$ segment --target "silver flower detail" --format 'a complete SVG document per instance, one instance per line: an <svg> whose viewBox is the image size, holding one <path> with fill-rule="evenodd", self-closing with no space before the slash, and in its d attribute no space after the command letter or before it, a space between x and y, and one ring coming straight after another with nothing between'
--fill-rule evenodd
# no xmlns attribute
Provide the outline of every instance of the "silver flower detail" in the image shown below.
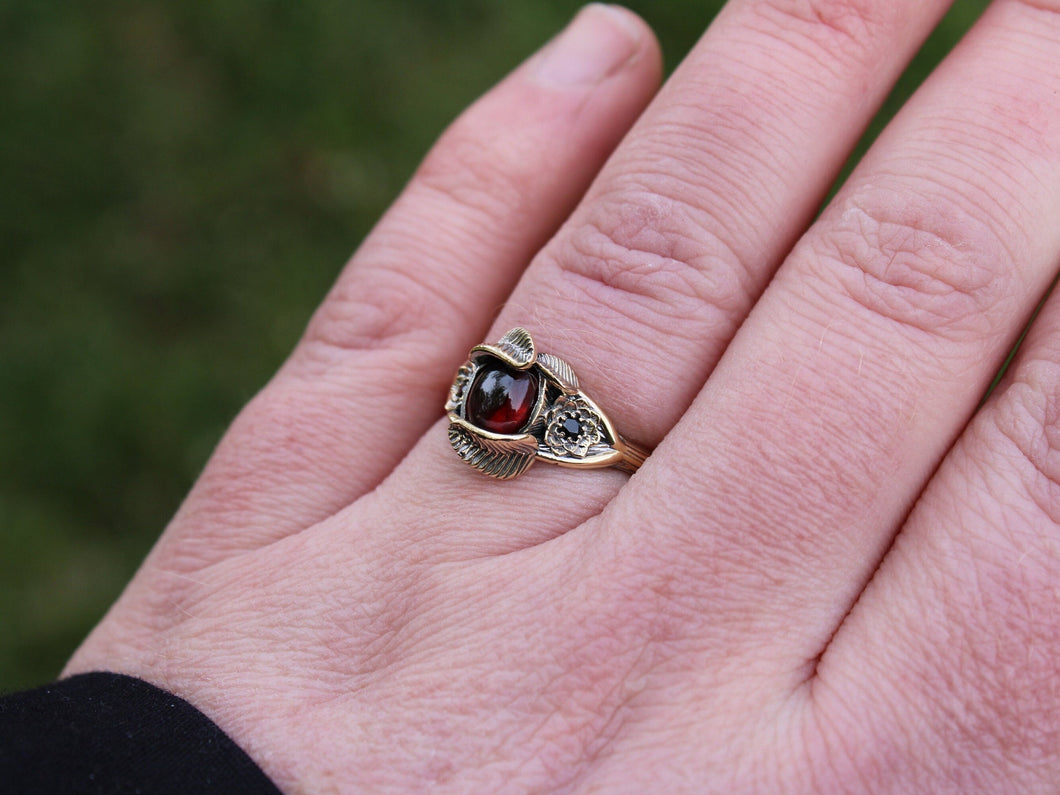
<svg viewBox="0 0 1060 795"><path fill-rule="evenodd" d="M602 442L603 436L600 427L601 421L598 415L580 397L561 396L549 410L546 419L545 442L554 454L561 457L571 456L584 459L591 447Z"/></svg>

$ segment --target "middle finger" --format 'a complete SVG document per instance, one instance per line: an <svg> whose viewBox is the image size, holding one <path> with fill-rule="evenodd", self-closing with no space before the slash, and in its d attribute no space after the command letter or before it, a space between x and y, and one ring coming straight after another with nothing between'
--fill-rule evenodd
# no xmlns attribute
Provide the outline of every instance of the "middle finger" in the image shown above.
<svg viewBox="0 0 1060 795"><path fill-rule="evenodd" d="M960 431L1052 276L1060 246L1060 227L1042 221L1060 213L1060 82L1055 65L1060 42L1060 4L999 0L892 123L828 209L785 264L668 443L613 507L631 513L633 526L610 538L623 556L669 572L692 568L680 581L703 602L710 590L708 634L741 626L741 643L778 650L782 672L797 681L812 674L815 660L866 583L920 490ZM695 499L658 499L665 493L695 495Z"/></svg>
<svg viewBox="0 0 1060 795"><path fill-rule="evenodd" d="M598 400L624 437L650 446L656 444L687 408L775 268L804 229L865 126L900 71L948 5L947 0L902 0L886 3L863 0L734 0L725 8L613 156L567 224L532 263L503 310L490 339L519 324L533 330L539 350L559 354L573 365L590 397ZM462 492L462 515L475 517L474 527L461 522L461 549L472 555L528 546L567 530L600 509L625 480L606 473L568 473L537 467L517 484L483 490L481 475L463 467L439 432L411 454L406 472L445 473L435 481L421 476L393 479L379 502L390 512L395 505L439 506L437 514L451 509L454 478ZM510 518L515 507L536 519L513 531ZM433 530L431 537L443 550L448 542Z"/></svg>
<svg viewBox="0 0 1060 795"><path fill-rule="evenodd" d="M604 403L623 435L649 445L656 444L686 409L781 259L806 227L862 131L910 57L949 4L947 0L901 0L885 3L862 0L733 0L723 10L613 156L572 218L530 266L494 327L495 337L517 324L532 329L541 349L565 356Z"/></svg>

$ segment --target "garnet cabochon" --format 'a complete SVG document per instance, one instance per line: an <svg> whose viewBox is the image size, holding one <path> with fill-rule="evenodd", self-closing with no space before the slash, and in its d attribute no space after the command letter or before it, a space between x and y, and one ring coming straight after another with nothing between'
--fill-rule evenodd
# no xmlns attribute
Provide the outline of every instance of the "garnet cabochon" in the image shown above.
<svg viewBox="0 0 1060 795"><path fill-rule="evenodd" d="M538 395L539 385L535 373L513 369L501 361L491 359L481 365L472 382L466 402L466 418L472 424L487 431L499 434L517 434L529 423Z"/></svg>

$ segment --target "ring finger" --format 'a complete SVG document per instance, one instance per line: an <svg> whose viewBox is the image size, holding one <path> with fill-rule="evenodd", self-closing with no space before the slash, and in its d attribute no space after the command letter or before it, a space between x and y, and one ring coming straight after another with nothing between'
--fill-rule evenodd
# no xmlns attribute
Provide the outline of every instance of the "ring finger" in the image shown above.
<svg viewBox="0 0 1060 795"><path fill-rule="evenodd" d="M623 436L650 446L657 443L689 405L778 263L803 231L863 129L893 81L948 5L942 0L879 3L860 0L734 0L723 11L618 149L570 220L531 265L502 312L490 340L517 324L533 329L539 349L561 355L574 366L589 396L597 399ZM458 477L465 504L477 500L468 542L482 553L529 545L563 531L600 508L624 481L612 473L559 473L540 467L518 483L484 492L477 488L481 477L462 466L438 433L409 468L444 475L425 485L421 476L397 483L382 501L387 505L420 505L436 496L440 512L450 505L452 480ZM498 520L523 498L522 511L538 518L515 532ZM552 499L559 488L565 499Z"/></svg>

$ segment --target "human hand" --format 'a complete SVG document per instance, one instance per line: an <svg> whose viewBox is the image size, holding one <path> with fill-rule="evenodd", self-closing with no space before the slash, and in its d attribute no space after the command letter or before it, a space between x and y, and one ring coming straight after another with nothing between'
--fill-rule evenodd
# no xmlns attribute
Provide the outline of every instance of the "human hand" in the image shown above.
<svg viewBox="0 0 1060 795"><path fill-rule="evenodd" d="M1057 394L1060 382L1060 303L1047 302L1009 375L972 419L980 398L1055 272L1060 232L1053 220L1060 203L1060 4L1000 0L889 127L818 221L809 223L872 111L946 5L939 0L733 0L601 170L602 163L656 89L659 59L648 31L627 13L597 8L460 118L348 266L289 361L239 418L129 589L71 661L66 673L103 669L135 674L189 699L234 738L289 792L955 792L1052 791L1060 772L1060 577ZM519 324L531 328L542 349L564 356L625 436L659 448L636 476L538 466L513 482L488 481L455 457L438 413L453 374L471 346Z"/></svg>

